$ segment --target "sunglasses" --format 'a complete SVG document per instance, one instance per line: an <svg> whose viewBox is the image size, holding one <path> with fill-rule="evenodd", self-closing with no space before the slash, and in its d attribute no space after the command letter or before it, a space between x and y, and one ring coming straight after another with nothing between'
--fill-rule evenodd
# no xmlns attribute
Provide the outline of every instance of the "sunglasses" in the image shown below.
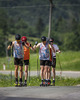
<svg viewBox="0 0 80 100"><path fill-rule="evenodd" d="M52 42L54 41L49 41Z"/></svg>

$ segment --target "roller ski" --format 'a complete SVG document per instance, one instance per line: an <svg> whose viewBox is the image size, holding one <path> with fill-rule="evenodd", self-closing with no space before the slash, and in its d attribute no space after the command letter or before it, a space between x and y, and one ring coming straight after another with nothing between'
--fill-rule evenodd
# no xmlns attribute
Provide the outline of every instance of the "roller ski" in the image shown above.
<svg viewBox="0 0 80 100"><path fill-rule="evenodd" d="M51 84L51 80L48 80L48 86L52 85Z"/></svg>
<svg viewBox="0 0 80 100"><path fill-rule="evenodd" d="M44 86L48 86L48 82L45 82Z"/></svg>
<svg viewBox="0 0 80 100"><path fill-rule="evenodd" d="M45 82L41 82L40 86L45 86Z"/></svg>
<svg viewBox="0 0 80 100"><path fill-rule="evenodd" d="M14 83L15 87L18 87L18 82L16 82Z"/></svg>
<svg viewBox="0 0 80 100"><path fill-rule="evenodd" d="M18 87L22 87L23 86L22 82L19 82Z"/></svg>
<svg viewBox="0 0 80 100"><path fill-rule="evenodd" d="M40 86L44 86L43 81L40 85Z"/></svg>

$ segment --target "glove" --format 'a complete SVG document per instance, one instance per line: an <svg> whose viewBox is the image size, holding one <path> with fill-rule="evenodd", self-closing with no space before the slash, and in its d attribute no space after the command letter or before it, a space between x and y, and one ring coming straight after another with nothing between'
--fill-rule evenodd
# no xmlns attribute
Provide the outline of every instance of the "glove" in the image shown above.
<svg viewBox="0 0 80 100"><path fill-rule="evenodd" d="M22 43L23 47L25 44L23 41Z"/></svg>
<svg viewBox="0 0 80 100"><path fill-rule="evenodd" d="M35 44L36 45L39 43L36 41Z"/></svg>
<svg viewBox="0 0 80 100"><path fill-rule="evenodd" d="M30 44L29 46L31 47L33 45Z"/></svg>
<svg viewBox="0 0 80 100"><path fill-rule="evenodd" d="M12 42L10 42L10 46L12 46Z"/></svg>

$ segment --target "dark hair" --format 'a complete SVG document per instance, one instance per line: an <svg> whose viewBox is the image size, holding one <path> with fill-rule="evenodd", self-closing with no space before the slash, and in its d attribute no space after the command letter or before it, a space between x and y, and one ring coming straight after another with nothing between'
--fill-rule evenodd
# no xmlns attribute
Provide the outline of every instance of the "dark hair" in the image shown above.
<svg viewBox="0 0 80 100"><path fill-rule="evenodd" d="M54 38L49 38L53 41L54 41Z"/></svg>
<svg viewBox="0 0 80 100"><path fill-rule="evenodd" d="M17 34L15 37L16 40L20 40L21 39L21 35Z"/></svg>
<svg viewBox="0 0 80 100"><path fill-rule="evenodd" d="M41 39L41 41L46 41L46 37L44 36L42 36Z"/></svg>

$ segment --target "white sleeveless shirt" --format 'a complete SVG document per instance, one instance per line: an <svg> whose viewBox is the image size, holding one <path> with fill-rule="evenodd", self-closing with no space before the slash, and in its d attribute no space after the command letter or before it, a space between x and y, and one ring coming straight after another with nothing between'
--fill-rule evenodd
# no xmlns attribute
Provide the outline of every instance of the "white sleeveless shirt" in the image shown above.
<svg viewBox="0 0 80 100"><path fill-rule="evenodd" d="M15 59L16 58L23 58L23 48L21 40L19 45L17 45L17 41L14 41L13 54Z"/></svg>
<svg viewBox="0 0 80 100"><path fill-rule="evenodd" d="M40 43L39 55L39 59L42 60L49 60L50 58L49 50L48 45L49 44L44 45L43 43Z"/></svg>

